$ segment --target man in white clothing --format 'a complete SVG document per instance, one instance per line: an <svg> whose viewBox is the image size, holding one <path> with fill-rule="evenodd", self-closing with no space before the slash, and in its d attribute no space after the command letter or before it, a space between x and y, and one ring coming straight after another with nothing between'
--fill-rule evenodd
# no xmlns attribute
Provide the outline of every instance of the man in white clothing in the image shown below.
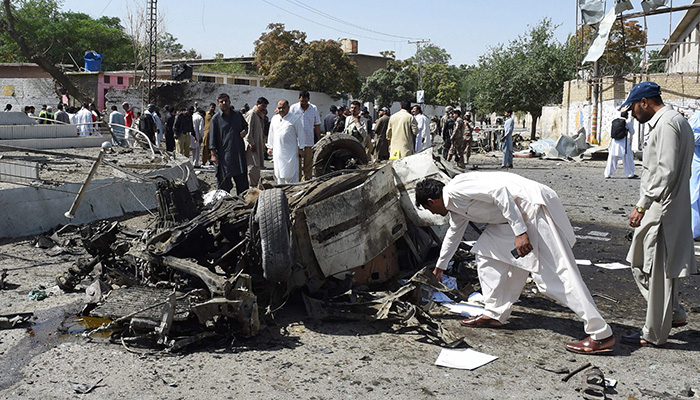
<svg viewBox="0 0 700 400"><path fill-rule="evenodd" d="M418 135L416 136L415 151L417 153L431 146L430 125L430 119L422 113L422 108L418 105L414 105L412 108L411 113L414 117L417 123L418 127Z"/></svg>
<svg viewBox="0 0 700 400"><path fill-rule="evenodd" d="M612 122L611 137L610 143L608 149L608 156L606 168L604 174L605 179L609 179L613 175L617 168L619 160L622 160L625 175L630 179L638 178L634 173L634 154L631 147L631 138L634 134L634 128L632 120L628 118L628 111L621 112L621 118L616 119Z"/></svg>
<svg viewBox="0 0 700 400"><path fill-rule="evenodd" d="M469 221L489 224L470 251L475 254L485 307L483 315L461 321L461 325L468 327L499 328L509 318L513 304L517 301L530 274L541 292L570 308L584 321L584 330L590 336L580 341L566 344L566 350L583 354L594 354L612 351L615 341L611 328L602 318L578 270L572 249L575 236L562 204L556 193L549 187L514 174L502 172L473 172L459 175L447 184L428 177L416 185L416 205L421 206L436 214L449 215L449 225L434 272L439 280L458 247Z"/></svg>
<svg viewBox="0 0 700 400"><path fill-rule="evenodd" d="M300 159L300 164L303 158L303 169L300 165L300 171L303 171L303 180L310 180L312 177L313 155L312 149L317 139L320 139L320 126L321 122L317 107L309 102L310 96L309 91L301 91L299 95L299 102L292 105L289 112L300 116L303 128L303 134L301 137L301 142L304 147L304 153Z"/></svg>
<svg viewBox="0 0 700 400"><path fill-rule="evenodd" d="M191 159L192 163L195 168L199 168L201 165L201 144L203 140L204 132L204 119L202 115L203 111L198 109L194 109L194 107L190 107L193 110L192 115L192 121L194 132L193 130L192 139L190 142L190 149Z"/></svg>
<svg viewBox="0 0 700 400"><path fill-rule="evenodd" d="M93 117L92 113L88 108L88 104L83 104L81 109L76 114L75 119L78 126L79 136L88 136L92 135L93 125Z"/></svg>
<svg viewBox="0 0 700 400"><path fill-rule="evenodd" d="M276 114L271 120L267 144L268 152L273 158L274 169L274 174L277 184L295 183L299 182L299 157L304 155L304 144L303 140L304 130L300 115L289 113L290 107L288 100L279 100L277 104Z"/></svg>

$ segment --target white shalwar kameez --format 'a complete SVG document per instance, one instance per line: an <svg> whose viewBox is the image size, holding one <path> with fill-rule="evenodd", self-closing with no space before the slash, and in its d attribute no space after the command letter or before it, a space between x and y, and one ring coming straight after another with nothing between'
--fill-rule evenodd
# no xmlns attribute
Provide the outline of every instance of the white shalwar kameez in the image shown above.
<svg viewBox="0 0 700 400"><path fill-rule="evenodd" d="M299 182L299 150L304 149L304 129L301 119L299 115L288 112L283 118L278 114L273 117L270 122L270 127L266 147L272 150L274 176L275 176L277 184L295 183Z"/></svg>
<svg viewBox="0 0 700 400"><path fill-rule="evenodd" d="M477 259L478 272L485 301L485 315L502 323L509 318L513 303L517 301L526 283L528 275L532 276L540 291L574 311L584 322L585 332L596 340L606 339L613 332L601 316L578 270L572 249L575 240L575 236L562 204L556 193L548 187L517 175L503 172L471 172L457 176L443 188L443 201L449 213L449 226L436 267L444 270L458 247L469 221L489 224L472 249ZM511 253L516 236L527 232L533 249L527 256L516 259Z"/></svg>
<svg viewBox="0 0 700 400"><path fill-rule="evenodd" d="M629 178L634 177L634 171L635 167L634 162L634 153L631 147L631 138L634 134L634 127L632 121L630 120L625 123L628 131L627 138L619 139L611 139L608 149L609 154L608 156L606 168L604 174L604 178L610 178L617 168L619 161L622 159L625 176Z"/></svg>
<svg viewBox="0 0 700 400"><path fill-rule="evenodd" d="M78 129L80 136L87 136L92 135L93 130L94 130L92 114L89 110L83 108L75 114L76 124L79 124Z"/></svg>

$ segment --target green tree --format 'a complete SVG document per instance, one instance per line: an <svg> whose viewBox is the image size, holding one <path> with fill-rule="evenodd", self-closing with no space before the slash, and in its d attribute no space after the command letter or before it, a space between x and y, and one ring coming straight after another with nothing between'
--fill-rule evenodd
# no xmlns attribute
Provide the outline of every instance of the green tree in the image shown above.
<svg viewBox="0 0 700 400"><path fill-rule="evenodd" d="M662 56L659 50L652 50L647 53L648 73L665 73L666 58Z"/></svg>
<svg viewBox="0 0 700 400"><path fill-rule="evenodd" d="M475 89L474 101L477 108L486 111L501 111L511 107L514 111L526 111L532 115L531 139L535 139L537 119L542 115L542 107L548 104L561 102L564 81L574 78L575 71L575 51L573 47L557 42L554 38L554 26L549 19L545 18L525 34L510 42L507 47L501 45L489 49L487 53L479 58L477 66L468 76L469 85Z"/></svg>
<svg viewBox="0 0 700 400"><path fill-rule="evenodd" d="M267 29L254 44L255 63L260 74L265 76L263 84L269 87L280 87L290 89L302 89L322 92L337 96L341 96L348 93L356 94L359 88L359 75L357 67L342 50L339 42L331 40L321 40L306 42L306 33L296 30L288 31L284 29L284 24L274 23L268 25Z"/></svg>
<svg viewBox="0 0 700 400"><path fill-rule="evenodd" d="M420 50L420 55L421 60L424 65L438 64L448 65L451 59L451 55L444 49L434 44L428 44ZM414 55L407 60L412 63L417 63Z"/></svg>
<svg viewBox="0 0 700 400"><path fill-rule="evenodd" d="M64 12L59 11L60 2L55 0L22 0L11 2L10 15L15 18L14 29L24 40L30 53L43 58L54 65L59 63L72 64L74 59L81 67L84 51L93 50L103 55L103 70L121 69L130 64L131 54L129 39L122 30L119 17L102 17L96 20L84 13ZM0 31L0 60L7 62L29 61L31 57L22 52L17 41L13 39L7 28ZM7 23L6 10L2 11L0 18Z"/></svg>
<svg viewBox="0 0 700 400"><path fill-rule="evenodd" d="M158 57L160 59L200 59L201 55L194 49L185 50L184 47L171 33L166 32L159 36L157 43Z"/></svg>
<svg viewBox="0 0 700 400"><path fill-rule="evenodd" d="M461 88L461 83L464 79L464 73L457 67L440 63L433 63L423 67L423 85L425 92L425 100L427 104L455 105L459 104Z"/></svg>
<svg viewBox="0 0 700 400"><path fill-rule="evenodd" d="M376 71L366 79L362 86L360 93L360 97L366 101L373 101L380 107L390 107L393 102L399 102L403 100L413 100L415 97L415 92L416 88L414 79L405 71L397 71L387 68Z"/></svg>
<svg viewBox="0 0 700 400"><path fill-rule="evenodd" d="M217 58L213 64L204 65L200 67L200 70L204 71L219 72L223 73L240 74L245 74L247 73L244 66L240 63L236 62L224 62L223 59Z"/></svg>

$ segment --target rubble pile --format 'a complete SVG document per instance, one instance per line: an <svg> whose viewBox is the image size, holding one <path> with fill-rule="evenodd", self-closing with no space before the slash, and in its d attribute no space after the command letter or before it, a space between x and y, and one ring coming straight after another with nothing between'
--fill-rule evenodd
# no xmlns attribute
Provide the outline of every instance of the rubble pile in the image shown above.
<svg viewBox="0 0 700 400"><path fill-rule="evenodd" d="M462 292L448 289L436 280L428 268L422 269L438 239L435 227L414 224L419 212L406 197L412 186L410 181L395 185L407 172L395 171L392 163L375 168L335 171L306 182L261 190L251 189L241 197L227 196L204 206L201 193L191 193L183 183L164 180L157 187L158 216L149 229L134 232L118 222L101 222L81 228L81 242L89 256L80 258L55 281L63 291L74 291L90 274L97 278L87 287L83 315L110 320L95 330L110 330L112 341L119 341L129 348L136 346L176 351L201 340L212 338L246 338L255 336L284 305L291 294L301 292L309 316L322 319L356 319L394 322L399 331L418 330L439 344L453 346L461 344L463 339L448 331L428 313L433 304L421 305L423 288L432 287L458 301L468 299ZM421 169L421 160L436 166L427 152L412 161ZM401 285L396 278L412 276Z"/></svg>

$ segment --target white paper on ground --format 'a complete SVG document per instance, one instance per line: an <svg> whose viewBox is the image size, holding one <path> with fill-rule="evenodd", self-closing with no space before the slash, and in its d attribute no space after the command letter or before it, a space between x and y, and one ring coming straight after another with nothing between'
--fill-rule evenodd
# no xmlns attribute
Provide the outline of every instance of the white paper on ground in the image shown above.
<svg viewBox="0 0 700 400"><path fill-rule="evenodd" d="M473 370L497 359L498 357L478 352L471 349L442 349L435 363L435 365L458 369L464 369Z"/></svg>
<svg viewBox="0 0 700 400"><path fill-rule="evenodd" d="M603 237L607 237L609 234L609 232L594 231L590 231L588 234L592 236Z"/></svg>
<svg viewBox="0 0 700 400"><path fill-rule="evenodd" d="M592 263L590 260L579 259L574 260L576 261L577 265L589 266L593 264Z"/></svg>
<svg viewBox="0 0 700 400"><path fill-rule="evenodd" d="M595 266L606 269L613 270L623 269L627 269L632 268L628 265L626 265L618 262L614 262L612 263L596 263Z"/></svg>
<svg viewBox="0 0 700 400"><path fill-rule="evenodd" d="M471 294L470 294L468 298L469 302L484 303L484 299L483 295L479 292L475 292Z"/></svg>
<svg viewBox="0 0 700 400"><path fill-rule="evenodd" d="M442 304L447 308L448 308L450 312L458 314L465 317L474 317L483 314L485 308L461 302L459 303L448 303Z"/></svg>

